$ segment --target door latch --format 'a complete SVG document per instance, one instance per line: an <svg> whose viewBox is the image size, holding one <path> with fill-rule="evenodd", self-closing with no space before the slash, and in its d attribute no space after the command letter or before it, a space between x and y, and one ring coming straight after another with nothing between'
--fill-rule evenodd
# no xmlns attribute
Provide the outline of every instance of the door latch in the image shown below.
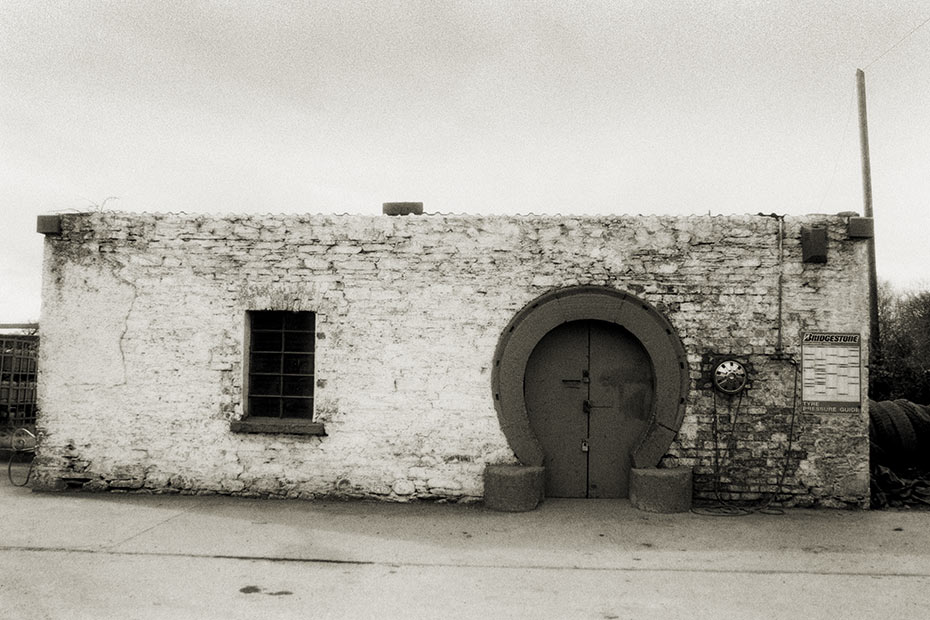
<svg viewBox="0 0 930 620"><path fill-rule="evenodd" d="M567 387L578 389L583 385L591 383L590 382L589 370L585 369L582 372L582 379L563 379L562 383Z"/></svg>
<svg viewBox="0 0 930 620"><path fill-rule="evenodd" d="M590 414L594 408L609 409L613 407L613 406L609 404L605 405L603 404L599 405L591 401L586 399L584 400L582 405L584 414Z"/></svg>
<svg viewBox="0 0 930 620"><path fill-rule="evenodd" d="M586 439L582 439L581 444L581 451L585 453L589 451L589 447L588 440Z"/></svg>

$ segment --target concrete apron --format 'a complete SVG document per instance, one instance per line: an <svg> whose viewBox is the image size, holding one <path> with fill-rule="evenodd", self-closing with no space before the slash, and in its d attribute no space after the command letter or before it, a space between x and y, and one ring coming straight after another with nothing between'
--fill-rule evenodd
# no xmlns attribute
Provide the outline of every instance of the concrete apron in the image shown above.
<svg viewBox="0 0 930 620"><path fill-rule="evenodd" d="M845 617L872 617L877 608L896 611L896 617L922 617L930 578L930 513L788 510L784 516L752 515L740 518L718 518L691 513L659 514L637 511L628 500L546 500L534 512L494 512L481 506L258 500L213 496L162 496L131 494L36 494L0 483L0 568L7 577L0 592L9 610L28 610L31 618L183 618L298 617L312 611L319 617L596 617L600 618L829 617L843 609Z"/></svg>
<svg viewBox="0 0 930 620"><path fill-rule="evenodd" d="M563 565L568 552L585 566L644 567L653 563L707 569L757 566L760 556L769 553L782 558L792 548L802 554L818 550L804 562L808 567L844 571L858 565L855 557L844 569L844 558L830 557L829 552L861 554L915 549L930 552L930 514L790 509L782 516L755 514L739 518L723 518L691 513L661 514L638 511L629 500L584 500L546 499L535 511L519 513L496 512L481 506L425 503L323 502L248 499L219 496L66 493L38 494L2 484L0 518L5 533L0 546L17 547L172 554L358 562L477 563L497 562L523 566ZM908 521L921 523L922 532L903 535L893 526ZM877 559L881 566L907 571L898 558Z"/></svg>

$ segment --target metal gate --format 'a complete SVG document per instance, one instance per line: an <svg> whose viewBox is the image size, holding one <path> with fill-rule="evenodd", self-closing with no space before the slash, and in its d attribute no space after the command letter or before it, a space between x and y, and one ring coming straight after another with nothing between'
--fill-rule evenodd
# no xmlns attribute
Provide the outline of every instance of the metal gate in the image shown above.
<svg viewBox="0 0 930 620"><path fill-rule="evenodd" d="M543 450L546 470L546 495L552 497L627 497L629 493L629 474L634 444L648 424L655 395L654 374L649 356L639 341L626 330L614 324L600 321L585 320L566 323L554 329L541 339L528 360L524 381L524 394L531 425Z"/></svg>
<svg viewBox="0 0 930 620"><path fill-rule="evenodd" d="M12 429L34 426L36 419L37 346L39 337L35 335L18 335L0 334L0 429Z"/></svg>

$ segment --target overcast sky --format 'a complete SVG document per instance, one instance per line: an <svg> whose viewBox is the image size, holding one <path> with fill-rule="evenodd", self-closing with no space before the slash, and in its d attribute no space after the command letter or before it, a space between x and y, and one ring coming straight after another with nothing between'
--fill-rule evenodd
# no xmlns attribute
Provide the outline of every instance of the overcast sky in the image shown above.
<svg viewBox="0 0 930 620"><path fill-rule="evenodd" d="M38 320L42 237L34 232L37 214L98 209L163 212L341 212L379 214L382 201L422 200L428 212L619 214L831 213L863 210L854 71L866 70L879 276L903 287L928 282L930 211L930 28L930 4L924 1L588 2L229 2L0 0L0 323Z"/></svg>

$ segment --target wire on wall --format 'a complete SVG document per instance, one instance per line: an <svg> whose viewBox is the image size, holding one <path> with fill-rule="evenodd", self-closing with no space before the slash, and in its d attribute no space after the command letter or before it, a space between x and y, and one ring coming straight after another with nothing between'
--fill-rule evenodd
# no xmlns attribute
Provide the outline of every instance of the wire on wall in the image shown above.
<svg viewBox="0 0 930 620"><path fill-rule="evenodd" d="M722 478L725 470L724 463L729 464L733 459L732 455L737 425L742 402L742 391L738 396L736 407L731 416L730 435L725 453L721 456L720 443L719 415L716 390L713 390L713 405L712 430L714 453L713 485L715 505L691 508L693 513L708 516L745 516L756 513L772 515L783 515L785 510L772 505L780 500L788 470L793 449L797 416L798 388L800 365L795 359L787 359L794 367L793 393L790 420L783 463L778 474L774 491L765 494L760 502L754 505L739 504L724 498L721 489Z"/></svg>

